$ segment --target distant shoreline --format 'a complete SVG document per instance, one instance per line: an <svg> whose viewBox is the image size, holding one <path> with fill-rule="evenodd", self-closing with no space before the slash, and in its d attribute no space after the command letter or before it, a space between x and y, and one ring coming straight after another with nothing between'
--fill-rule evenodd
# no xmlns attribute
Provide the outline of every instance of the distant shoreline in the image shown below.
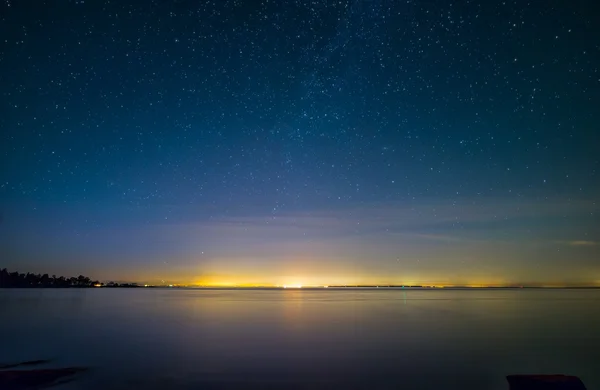
<svg viewBox="0 0 600 390"><path fill-rule="evenodd" d="M270 286L229 286L225 287L213 286L175 286L171 287L165 286L153 286L151 287L168 288L202 289L223 290L314 290L368 290L461 290L510 290L533 289L600 289L600 286L484 286L480 287L466 286L414 286L388 285L384 286L358 285L346 286L312 286L292 287Z"/></svg>
<svg viewBox="0 0 600 390"><path fill-rule="evenodd" d="M392 290L407 291L431 291L454 290L600 290L598 286L554 286L492 287L472 287L464 286L442 287L412 286L335 286L277 287L266 286L246 287L242 286L238 287L198 286L191 286L175 285L171 286L159 285L123 285L119 286L66 286L62 287L44 286L26 286L0 287L0 290L9 289L33 289L38 290L75 289L162 289L169 290L173 289L194 290L256 290L307 291L347 291L351 290L372 291L388 291Z"/></svg>
<svg viewBox="0 0 600 390"><path fill-rule="evenodd" d="M358 284L330 285L304 285L300 283L294 284L271 285L247 284L237 285L232 283L217 285L188 284L168 282L162 280L160 284L120 281L109 281L101 282L82 275L69 277L44 274L10 272L4 267L0 272L0 288L32 288L36 289L45 288L51 289L56 288L173 288L196 289L229 290L296 290L300 289L307 290L377 290L439 290L443 289L458 290L466 290L487 289L491 290L506 289L600 289L600 285L591 286L577 285L568 286L536 283L538 285L530 285L514 283L510 285L487 285L483 283L473 283L465 285L425 284L374 284L362 285Z"/></svg>
<svg viewBox="0 0 600 390"><path fill-rule="evenodd" d="M272 287L268 286L246 287L228 287L206 286L185 286L140 285L136 286L104 286L95 288L91 287L64 287L68 289L86 288L101 289L142 289L146 288L159 289L174 289L197 290L270 290L293 291L309 290L310 291L337 291L360 290L371 290L375 291L390 290L434 291L449 290L543 290L581 290L600 289L598 286L568 287L558 287L546 286L542 287L534 286L512 287L469 287L465 286L445 287L403 286L335 286L321 287L317 286L297 287ZM22 289L57 289L52 287L26 287Z"/></svg>
<svg viewBox="0 0 600 390"><path fill-rule="evenodd" d="M214 290L291 290L289 291L302 290L336 291L345 290L421 290L425 291L456 290L513 290L538 289L557 290L576 289L580 290L585 289L600 289L600 287L596 287L592 286L588 287L508 287L437 287L433 288L429 287L379 287L361 286L335 287L329 286L328 288L322 287L282 288L284 287L185 287L174 287L172 288L189 289ZM169 289L171 287L155 286L153 287Z"/></svg>

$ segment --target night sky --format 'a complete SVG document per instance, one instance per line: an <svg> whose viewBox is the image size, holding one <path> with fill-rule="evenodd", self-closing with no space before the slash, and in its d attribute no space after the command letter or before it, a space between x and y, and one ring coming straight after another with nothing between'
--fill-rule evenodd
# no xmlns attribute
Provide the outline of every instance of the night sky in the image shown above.
<svg viewBox="0 0 600 390"><path fill-rule="evenodd" d="M101 280L229 285L402 283L445 284L600 284L600 11L594 0L570 1L315 0L197 1L100 0L58 1L1 0L0 15L0 267L26 272L89 276Z"/></svg>

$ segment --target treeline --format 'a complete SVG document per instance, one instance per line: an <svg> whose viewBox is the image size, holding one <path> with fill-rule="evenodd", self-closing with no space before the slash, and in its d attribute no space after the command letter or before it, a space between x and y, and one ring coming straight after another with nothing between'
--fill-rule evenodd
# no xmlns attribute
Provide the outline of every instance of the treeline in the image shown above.
<svg viewBox="0 0 600 390"><path fill-rule="evenodd" d="M0 271L0 288L23 288L46 287L66 288L71 287L87 287L102 286L99 282L88 277L81 275L77 277L67 277L54 275L50 276L47 274L41 274L10 272L5 268Z"/></svg>

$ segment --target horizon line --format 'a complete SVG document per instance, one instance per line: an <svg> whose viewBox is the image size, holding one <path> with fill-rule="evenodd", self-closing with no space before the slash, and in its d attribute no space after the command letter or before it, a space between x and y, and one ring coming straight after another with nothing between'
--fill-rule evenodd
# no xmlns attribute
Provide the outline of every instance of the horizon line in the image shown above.
<svg viewBox="0 0 600 390"><path fill-rule="evenodd" d="M527 288L548 289L582 289L591 288L598 289L600 286L592 284L576 284L571 285L561 284L546 284L536 285L532 284L494 285L440 285L424 284L414 285L368 284L362 285L358 284L340 285L226 285L216 285L208 284L204 285L200 284L181 284L177 283L171 284L152 284L128 283L140 287L188 288L193 289L273 289L282 290L287 289L291 290L312 289L350 289L354 288L369 289L523 289Z"/></svg>

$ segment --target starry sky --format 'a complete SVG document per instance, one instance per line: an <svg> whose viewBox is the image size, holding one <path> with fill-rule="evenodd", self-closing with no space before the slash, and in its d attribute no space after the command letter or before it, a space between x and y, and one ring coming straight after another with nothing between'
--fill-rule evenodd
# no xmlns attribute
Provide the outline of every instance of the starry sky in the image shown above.
<svg viewBox="0 0 600 390"><path fill-rule="evenodd" d="M26 272L89 276L97 279L213 285L346 284L372 283L415 284L600 284L600 35L595 0L576 1L306 0L169 0L2 0L0 7L0 266Z"/></svg>

